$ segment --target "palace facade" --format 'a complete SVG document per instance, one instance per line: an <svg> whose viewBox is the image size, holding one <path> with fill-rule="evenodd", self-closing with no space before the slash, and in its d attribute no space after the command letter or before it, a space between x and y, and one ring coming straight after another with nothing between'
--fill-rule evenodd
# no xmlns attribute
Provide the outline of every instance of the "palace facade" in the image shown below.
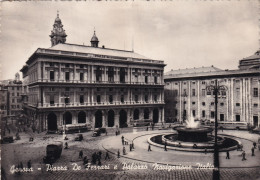
<svg viewBox="0 0 260 180"><path fill-rule="evenodd" d="M207 67L187 69L177 70L173 70L165 74L165 96L170 97L166 99L165 112L165 120L169 122L178 121L183 121L192 116L196 119L203 120L214 120L215 116L221 121L237 121L246 122L254 126L259 126L260 114L260 51L258 51L253 55L239 61L239 69L235 70L223 70L213 67ZM215 79L217 79L220 85L226 86L226 91L221 91L218 96L218 114L215 114L214 97L213 92L208 92L206 86L215 85Z"/></svg>
<svg viewBox="0 0 260 180"><path fill-rule="evenodd" d="M24 107L27 114L34 118L37 127L41 130L55 131L58 129L66 127L79 127L89 125L93 128L102 127L125 127L131 125L131 122L146 120L156 123L164 121L164 62L159 60L154 60L147 58L132 51L119 50L99 47L99 41L95 32L91 40L91 46L72 44L66 43L66 34L58 14L54 22L53 29L50 36L52 47L48 48L38 48L31 56L21 70L26 81L28 99Z"/></svg>

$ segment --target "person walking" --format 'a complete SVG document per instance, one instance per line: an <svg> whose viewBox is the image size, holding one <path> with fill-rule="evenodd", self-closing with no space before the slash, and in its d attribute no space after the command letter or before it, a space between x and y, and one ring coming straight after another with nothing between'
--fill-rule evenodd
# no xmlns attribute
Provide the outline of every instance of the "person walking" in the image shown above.
<svg viewBox="0 0 260 180"><path fill-rule="evenodd" d="M254 151L254 147L252 147L251 152L252 152L252 156L255 156Z"/></svg>
<svg viewBox="0 0 260 180"><path fill-rule="evenodd" d="M126 150L124 146L123 149L123 155L126 155Z"/></svg>
<svg viewBox="0 0 260 180"><path fill-rule="evenodd" d="M205 148L205 150L204 151L206 155L207 153L207 148Z"/></svg>
<svg viewBox="0 0 260 180"><path fill-rule="evenodd" d="M164 151L167 151L167 142L165 140L164 147Z"/></svg>
<svg viewBox="0 0 260 180"><path fill-rule="evenodd" d="M100 150L98 154L100 160L102 156L101 157L102 153Z"/></svg>
<svg viewBox="0 0 260 180"><path fill-rule="evenodd" d="M121 137L122 143L123 146L124 144L124 136Z"/></svg>
<svg viewBox="0 0 260 180"><path fill-rule="evenodd" d="M253 146L256 150L256 144L257 146L256 142L253 142Z"/></svg>
<svg viewBox="0 0 260 180"><path fill-rule="evenodd" d="M227 149L226 154L226 159L230 159L229 149L228 151Z"/></svg>
<svg viewBox="0 0 260 180"><path fill-rule="evenodd" d="M118 148L117 157L120 158L120 152Z"/></svg>
<svg viewBox="0 0 260 180"><path fill-rule="evenodd" d="M148 146L148 151L152 151L151 148L150 143Z"/></svg>
<svg viewBox="0 0 260 180"><path fill-rule="evenodd" d="M244 150L242 153L242 161L246 160L245 156L246 154Z"/></svg>
<svg viewBox="0 0 260 180"><path fill-rule="evenodd" d="M82 158L83 156L83 151L81 149L79 153L79 158Z"/></svg>
<svg viewBox="0 0 260 180"><path fill-rule="evenodd" d="M106 151L106 153L105 160L110 159L108 151Z"/></svg>
<svg viewBox="0 0 260 180"><path fill-rule="evenodd" d="M27 163L27 166L29 170L31 167L31 161L30 159Z"/></svg>

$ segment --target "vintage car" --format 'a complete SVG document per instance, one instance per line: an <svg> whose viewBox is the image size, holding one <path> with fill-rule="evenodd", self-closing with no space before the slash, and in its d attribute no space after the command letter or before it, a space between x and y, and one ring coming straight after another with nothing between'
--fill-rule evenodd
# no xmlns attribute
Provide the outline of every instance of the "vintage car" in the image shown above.
<svg viewBox="0 0 260 180"><path fill-rule="evenodd" d="M43 159L43 162L47 164L51 164L55 162L56 160L60 158L62 152L63 146L63 142L59 141L56 141L51 144L48 144L46 148L46 155Z"/></svg>
<svg viewBox="0 0 260 180"><path fill-rule="evenodd" d="M7 143L13 143L14 141L13 136L6 136L5 138L4 136L2 140L1 138L1 142L2 144Z"/></svg>
<svg viewBox="0 0 260 180"><path fill-rule="evenodd" d="M75 141L82 141L83 139L83 135L81 134L77 134L76 138L75 136Z"/></svg>
<svg viewBox="0 0 260 180"><path fill-rule="evenodd" d="M101 129L100 128L96 128L94 131L92 136L95 137L102 135L101 134Z"/></svg>

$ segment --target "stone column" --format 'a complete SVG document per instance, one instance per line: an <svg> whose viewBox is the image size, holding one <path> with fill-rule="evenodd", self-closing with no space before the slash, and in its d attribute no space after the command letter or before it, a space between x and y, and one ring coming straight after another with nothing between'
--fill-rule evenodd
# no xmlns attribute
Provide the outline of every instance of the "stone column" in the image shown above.
<svg viewBox="0 0 260 180"><path fill-rule="evenodd" d="M202 118L201 117L200 102L200 81L199 80L195 82L197 82L197 103L198 101L197 106L198 107L197 110L198 108L197 115L198 119Z"/></svg>

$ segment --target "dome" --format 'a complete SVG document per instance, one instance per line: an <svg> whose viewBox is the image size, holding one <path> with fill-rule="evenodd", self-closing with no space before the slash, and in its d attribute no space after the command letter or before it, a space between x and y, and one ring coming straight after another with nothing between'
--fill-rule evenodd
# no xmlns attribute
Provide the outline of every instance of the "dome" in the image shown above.
<svg viewBox="0 0 260 180"><path fill-rule="evenodd" d="M95 32L94 30L94 34L92 38L91 37L91 42L97 41L98 42L99 41L95 33Z"/></svg>

